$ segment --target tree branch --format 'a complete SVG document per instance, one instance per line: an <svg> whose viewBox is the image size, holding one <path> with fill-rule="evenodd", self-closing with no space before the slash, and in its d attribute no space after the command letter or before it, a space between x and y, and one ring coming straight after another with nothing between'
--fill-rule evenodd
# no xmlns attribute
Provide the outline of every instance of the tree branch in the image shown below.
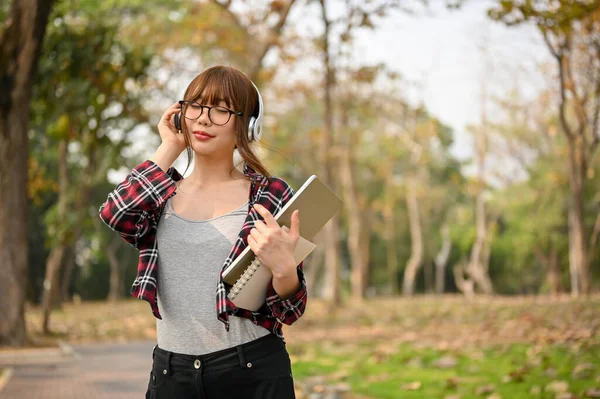
<svg viewBox="0 0 600 399"><path fill-rule="evenodd" d="M217 0L211 0L211 2L220 8L232 19L236 26L237 27L244 32L247 32L247 27L243 25L236 14L232 11L230 7L231 5L231 0L228 0L223 3Z"/></svg>
<svg viewBox="0 0 600 399"><path fill-rule="evenodd" d="M585 100L581 98L577 90L575 79L573 77L571 66L572 44L569 36L567 36L563 45L562 51L563 57L563 64L566 90L568 90L572 95L574 109L578 122L577 134L581 136L585 141L585 130L588 122L586 112L584 108L585 104Z"/></svg>
<svg viewBox="0 0 600 399"><path fill-rule="evenodd" d="M271 48L278 43L278 39L289 14L291 8L295 2L295 0L289 0L285 5L278 10L279 18L277 22L273 27L269 29L268 35L261 49L256 58L253 62L253 66L251 67L249 75L250 79L254 81L257 80L262 63L266 55Z"/></svg>
<svg viewBox="0 0 600 399"><path fill-rule="evenodd" d="M562 128L568 139L573 139L573 133L566 119L566 111L567 103L565 82L564 59L564 45L560 45L560 50L556 49L552 44L546 30L542 30L544 40L551 53L556 59L558 63L560 88L560 102L559 115Z"/></svg>

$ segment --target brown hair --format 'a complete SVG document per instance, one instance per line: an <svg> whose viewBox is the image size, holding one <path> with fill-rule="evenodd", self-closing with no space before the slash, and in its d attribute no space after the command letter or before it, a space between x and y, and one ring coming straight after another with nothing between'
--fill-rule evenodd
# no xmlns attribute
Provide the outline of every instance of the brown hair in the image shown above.
<svg viewBox="0 0 600 399"><path fill-rule="evenodd" d="M248 137L248 124L251 116L258 116L259 109L258 94L251 80L242 72L235 68L226 66L215 66L207 69L194 78L185 91L184 100L188 101L197 100L202 94L202 102L207 103L217 104L222 100L233 110L243 112L242 116L232 116L236 133L236 147L243 159L251 169L269 179L271 176L265 167L250 147ZM188 163L186 167L186 172L192 161L193 152L186 124L182 122L182 128L187 147Z"/></svg>

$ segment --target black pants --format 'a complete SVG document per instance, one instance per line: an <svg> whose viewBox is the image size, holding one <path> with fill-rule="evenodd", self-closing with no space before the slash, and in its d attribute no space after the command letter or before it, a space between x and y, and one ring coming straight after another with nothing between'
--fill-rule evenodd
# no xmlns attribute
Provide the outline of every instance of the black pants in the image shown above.
<svg viewBox="0 0 600 399"><path fill-rule="evenodd" d="M169 352L155 346L153 353L153 364L145 399L291 399L295 399L290 359L284 343L273 334L269 335L239 346L199 356L188 355Z"/></svg>

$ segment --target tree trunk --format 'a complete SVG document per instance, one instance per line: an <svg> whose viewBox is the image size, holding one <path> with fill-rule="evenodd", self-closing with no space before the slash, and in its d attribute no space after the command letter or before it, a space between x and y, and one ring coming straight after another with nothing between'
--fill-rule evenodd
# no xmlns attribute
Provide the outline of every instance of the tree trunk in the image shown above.
<svg viewBox="0 0 600 399"><path fill-rule="evenodd" d="M322 20L324 24L325 28L323 35L323 41L324 45L323 52L325 71L323 86L324 92L324 130L319 151L319 157L321 169L321 178L326 185L335 191L334 181L332 177L332 164L330 157L331 150L335 142L335 134L333 126L334 117L333 112L332 97L332 93L334 89L335 81L334 71L330 59L329 39L330 31L330 22L327 15L326 4L326 0L320 0ZM324 294L326 298L334 304L339 304L341 299L340 270L339 272L340 262L339 237L340 233L339 218L337 214L323 227L325 239L324 245L325 249L325 265L326 269L325 290Z"/></svg>
<svg viewBox="0 0 600 399"><path fill-rule="evenodd" d="M386 246L386 253L388 276L389 280L390 294L395 295L398 291L398 270L399 272L398 263L398 258L395 240L395 224L393 210L393 203L388 200L385 205L383 210L384 224L384 230L383 234Z"/></svg>
<svg viewBox="0 0 600 399"><path fill-rule="evenodd" d="M482 127L476 134L477 185L476 190L476 208L475 212L476 224L476 235L475 242L472 248L470 261L467 267L467 271L473 281L482 293L489 294L493 293L493 289L485 261L486 256L485 251L486 242L490 239L487 237L488 231L486 218L484 193L485 177L485 160L487 152L487 133L486 98L487 94L485 84L482 84Z"/></svg>
<svg viewBox="0 0 600 399"><path fill-rule="evenodd" d="M354 179L355 179L352 168L351 153L352 139L349 126L347 122L348 116L346 112L347 107L342 106L342 126L347 133L341 145L343 147L340 159L340 179L343 192L345 209L348 220L348 247L350 256L352 297L359 300L363 299L365 295L368 282L368 265L369 243L368 230L365 225L364 216L365 211L360 202Z"/></svg>
<svg viewBox="0 0 600 399"><path fill-rule="evenodd" d="M332 218L323 228L325 240L324 239L325 257L325 272L323 296L333 305L337 305L341 304L340 250L339 237L340 233L339 220L339 215L335 214Z"/></svg>
<svg viewBox="0 0 600 399"><path fill-rule="evenodd" d="M62 303L70 301L70 290L72 277L72 273L74 269L75 265L75 258L74 245L70 245L66 250L64 255L65 259L63 270L63 276L61 282L61 287L60 302Z"/></svg>
<svg viewBox="0 0 600 399"><path fill-rule="evenodd" d="M33 78L41 50L52 1L34 0L15 0L3 24L4 29L0 34L0 219L2 226L0 233L0 297L0 307L3 313L0 325L0 345L21 346L27 342L27 336L24 316L28 266L28 204L28 145L27 136Z"/></svg>
<svg viewBox="0 0 600 399"><path fill-rule="evenodd" d="M55 245L52 249L47 259L46 266L46 276L43 283L42 306L43 318L42 329L42 333L46 335L50 333L49 325L50 315L53 305L53 296L59 283L59 275L61 263L65 247L62 245Z"/></svg>
<svg viewBox="0 0 600 399"><path fill-rule="evenodd" d="M552 295L556 296L562 292L561 276L558 258L558 252L556 248L557 247L553 247L550 255L548 272L547 277L549 282Z"/></svg>
<svg viewBox="0 0 600 399"><path fill-rule="evenodd" d="M322 290L317 286L319 279L320 271L324 270L323 265L325 261L325 250L322 245L318 245L304 263L304 268L308 294L311 297L318 297L322 296ZM321 230L314 239L314 242L324 242L325 238L323 235L324 230Z"/></svg>
<svg viewBox="0 0 600 399"><path fill-rule="evenodd" d="M593 265L595 258L595 251L599 236L600 236L600 212L598 212L592 231L589 242L588 247L588 252L587 261L588 265Z"/></svg>
<svg viewBox="0 0 600 399"><path fill-rule="evenodd" d="M465 275L469 275L466 271L466 267L467 261L463 258L460 262L453 267L453 272L455 280L455 284L458 290L464 294L468 299L472 298L474 295L474 280L470 277L465 278Z"/></svg>
<svg viewBox="0 0 600 399"><path fill-rule="evenodd" d="M586 239L584 219L584 202L583 185L586 167L584 157L583 141L581 136L573 136L569 143L569 151L570 171L569 176L570 190L569 207L568 211L569 217L569 253L571 281L571 292L573 296L578 296L580 292L585 294L589 293L589 275L587 261Z"/></svg>
<svg viewBox="0 0 600 399"><path fill-rule="evenodd" d="M53 301L59 290L60 270L62 264L62 260L66 245L66 232L60 226L61 221L65 221L68 198L67 193L68 184L67 163L67 154L68 140L61 140L58 145L59 175L59 187L57 209L57 226L53 226L57 231L55 238L56 240L46 262L45 278L43 283L42 304L43 319L42 326L42 330L43 334L49 334L49 322L50 314L54 304Z"/></svg>
<svg viewBox="0 0 600 399"><path fill-rule="evenodd" d="M556 247L552 247L549 257L545 255L541 248L534 248L534 254L540 264L546 271L546 279L549 283L551 294L555 296L562 291L560 274L560 270L558 260L558 252Z"/></svg>
<svg viewBox="0 0 600 399"><path fill-rule="evenodd" d="M106 251L107 258L110 266L110 280L109 293L108 297L109 301L114 302L122 298L123 294L123 280L121 274L121 265L116 255L116 250L120 243L121 238L118 236L116 236L111 243L107 246Z"/></svg>
<svg viewBox="0 0 600 399"><path fill-rule="evenodd" d="M438 294L443 294L445 290L445 271L447 263L448 263L449 257L451 251L452 243L450 236L449 229L447 225L443 224L441 229L442 245L440 250L434 260L436 273L435 274L435 292Z"/></svg>
<svg viewBox="0 0 600 399"><path fill-rule="evenodd" d="M411 239L411 255L407 263L404 274L403 285L403 295L407 296L414 294L414 284L417 272L421 265L423 256L423 242L421 228L421 223L419 215L419 210L417 194L416 178L410 175L407 179L407 189L406 198Z"/></svg>

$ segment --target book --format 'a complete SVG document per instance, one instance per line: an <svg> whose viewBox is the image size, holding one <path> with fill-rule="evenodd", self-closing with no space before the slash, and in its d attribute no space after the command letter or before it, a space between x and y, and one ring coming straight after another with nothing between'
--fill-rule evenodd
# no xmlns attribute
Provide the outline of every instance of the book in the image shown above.
<svg viewBox="0 0 600 399"><path fill-rule="evenodd" d="M312 175L274 217L280 226L289 228L291 224L291 215L297 208L300 212L300 236L294 252L294 258L297 264L303 261L315 248L316 244L311 241L314 237L342 206L342 200L326 186L316 175ZM223 280L232 286L227 296L237 307L253 311L258 310L265 302L268 285L272 279L272 275L269 269L262 265L249 246L223 271Z"/></svg>

